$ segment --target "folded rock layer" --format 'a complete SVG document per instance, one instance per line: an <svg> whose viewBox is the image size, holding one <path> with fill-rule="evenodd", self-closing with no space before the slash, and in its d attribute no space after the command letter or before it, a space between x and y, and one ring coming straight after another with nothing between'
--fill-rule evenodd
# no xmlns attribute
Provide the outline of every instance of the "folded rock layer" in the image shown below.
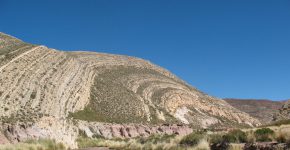
<svg viewBox="0 0 290 150"><path fill-rule="evenodd" d="M89 126L98 126L98 123L106 123L106 127L111 126L119 129L118 125L128 128L139 136L136 127L131 124L141 124L149 128L167 124L173 125L181 124L195 128L212 128L247 125L251 126L260 125L259 121L234 108L224 101L207 95L192 87L168 71L143 59L133 57L92 52L76 51L72 52L56 50L42 46L29 44L0 32L0 116L2 124L2 131L7 132L11 141L20 141L29 138L43 137L56 139L72 147L76 147L75 141L81 129L85 129L88 134L92 132L87 130ZM167 132L172 132L183 126L163 128ZM123 135L112 130L110 135ZM105 126L100 124L98 129ZM97 132L93 134L102 134Z"/></svg>

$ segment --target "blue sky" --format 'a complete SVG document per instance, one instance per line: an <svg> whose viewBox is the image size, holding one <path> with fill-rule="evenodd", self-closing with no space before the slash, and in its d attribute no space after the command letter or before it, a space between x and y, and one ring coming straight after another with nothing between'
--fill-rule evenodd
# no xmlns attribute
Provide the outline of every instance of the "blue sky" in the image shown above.
<svg viewBox="0 0 290 150"><path fill-rule="evenodd" d="M290 98L290 0L284 0L194 0L121 0L49 0L45 1L33 0L0 0L0 31L17 37L27 42L45 45L49 47L64 50L86 50L135 56L143 58L168 69L195 87L211 95L222 98L226 97L245 98L264 98L278 100Z"/></svg>

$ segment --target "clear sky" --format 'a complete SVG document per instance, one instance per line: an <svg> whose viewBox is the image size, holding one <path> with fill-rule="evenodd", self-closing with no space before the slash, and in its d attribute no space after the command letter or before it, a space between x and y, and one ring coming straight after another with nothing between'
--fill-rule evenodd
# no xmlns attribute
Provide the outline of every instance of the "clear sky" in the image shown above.
<svg viewBox="0 0 290 150"><path fill-rule="evenodd" d="M46 0L24 0L0 0L0 31L17 37L27 42L45 45L49 47L64 50L86 50L135 56L146 59L171 71L195 87L211 95L222 98L226 97L243 98L264 98L277 100L290 98L290 0L141 0Z"/></svg>

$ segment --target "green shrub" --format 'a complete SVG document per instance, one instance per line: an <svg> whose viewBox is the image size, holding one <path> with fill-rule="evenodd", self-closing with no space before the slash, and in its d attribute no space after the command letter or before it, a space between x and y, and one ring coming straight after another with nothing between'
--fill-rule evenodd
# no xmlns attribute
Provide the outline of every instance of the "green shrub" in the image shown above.
<svg viewBox="0 0 290 150"><path fill-rule="evenodd" d="M183 138L180 142L180 144L188 146L195 146L204 138L204 134L200 133L192 133L188 135Z"/></svg>
<svg viewBox="0 0 290 150"><path fill-rule="evenodd" d="M223 137L225 141L232 143L243 143L247 141L247 138L246 133L238 129L234 130L233 130L228 133Z"/></svg>
<svg viewBox="0 0 290 150"><path fill-rule="evenodd" d="M151 143L156 144L162 142L169 143L171 139L172 139L177 135L173 134L169 135L167 134L163 134L165 135L152 135L148 137L142 137L137 140L138 142L142 144Z"/></svg>
<svg viewBox="0 0 290 150"><path fill-rule="evenodd" d="M272 137L274 133L274 131L269 128L262 128L257 130L254 132L254 133L256 140L260 142L265 142L272 141Z"/></svg>
<svg viewBox="0 0 290 150"><path fill-rule="evenodd" d="M210 149L213 150L228 150L230 147L229 141L228 140L230 139L226 138L226 136L225 135L217 134L213 134L209 136Z"/></svg>
<svg viewBox="0 0 290 150"><path fill-rule="evenodd" d="M36 94L38 94L34 91L33 91L30 96L31 99L35 99L36 98Z"/></svg>

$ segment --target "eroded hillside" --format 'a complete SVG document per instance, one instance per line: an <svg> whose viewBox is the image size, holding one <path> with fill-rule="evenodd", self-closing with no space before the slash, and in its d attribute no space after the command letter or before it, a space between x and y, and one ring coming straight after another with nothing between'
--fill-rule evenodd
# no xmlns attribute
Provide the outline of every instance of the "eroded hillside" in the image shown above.
<svg viewBox="0 0 290 150"><path fill-rule="evenodd" d="M189 126L194 128L202 128L234 126L254 126L259 124L258 120L251 117L247 114L236 109L224 101L207 95L190 86L166 70L142 59L126 56L89 52L70 52L60 51L42 46L28 44L0 32L0 110L2 126L2 130L10 141L19 141L30 138L45 137L56 139L72 147L76 147L75 140L79 136L80 129L91 136L95 134L110 137L114 136L113 132L122 132L113 128L122 123L122 128L128 132L126 124L133 128L136 136L143 136L138 133L140 128L149 132L155 130L161 133L157 128L163 124L183 124L188 126L180 126L185 129ZM111 130L106 130L107 134L103 132L107 127ZM168 130L173 129L168 126Z"/></svg>
<svg viewBox="0 0 290 150"><path fill-rule="evenodd" d="M234 107L249 114L253 117L258 119L262 122L260 123L267 124L273 122L274 120L275 115L278 113L285 101L275 101L259 99L223 99L227 102Z"/></svg>
<svg viewBox="0 0 290 150"><path fill-rule="evenodd" d="M286 101L276 114L274 116L274 121L287 120L289 120L290 118L290 100L289 100L287 101Z"/></svg>

